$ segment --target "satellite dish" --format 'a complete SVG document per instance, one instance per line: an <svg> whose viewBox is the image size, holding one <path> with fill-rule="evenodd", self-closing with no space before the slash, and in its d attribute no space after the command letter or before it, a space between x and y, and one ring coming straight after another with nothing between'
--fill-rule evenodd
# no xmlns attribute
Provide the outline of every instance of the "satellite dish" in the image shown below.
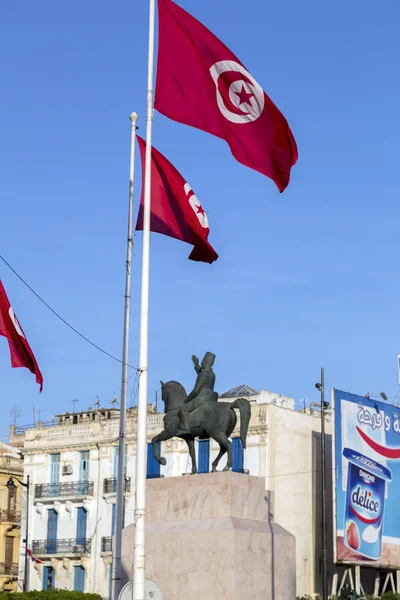
<svg viewBox="0 0 400 600"><path fill-rule="evenodd" d="M154 582L146 579L145 582L145 600L164 600L160 587ZM123 588L119 596L118 600L133 600L133 581L129 581Z"/></svg>

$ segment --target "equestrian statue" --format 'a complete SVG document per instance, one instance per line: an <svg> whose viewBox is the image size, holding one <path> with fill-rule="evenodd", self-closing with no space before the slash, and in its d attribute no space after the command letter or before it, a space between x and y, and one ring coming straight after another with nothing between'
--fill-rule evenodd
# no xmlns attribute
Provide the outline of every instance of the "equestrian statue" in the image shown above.
<svg viewBox="0 0 400 600"><path fill-rule="evenodd" d="M183 438L187 443L192 463L192 474L197 474L197 466L195 448L195 438L206 439L213 438L221 447L218 455L212 464L212 472L217 471L218 463L226 452L228 456L224 471L230 470L232 466L232 445L229 439L237 423L237 417L235 409L239 409L240 419L240 437L243 447L246 448L246 440L251 411L250 402L242 397L231 403L225 402L218 402L218 394L214 391L215 379L215 374L212 368L215 360L215 355L207 351L200 365L199 359L195 356L191 356L197 376L196 382L192 392L187 396L185 389L181 384L175 381L161 382L162 396L165 405L164 430L152 439L155 459L162 465L166 465L166 459L160 455L158 448L158 442L165 441L173 437Z"/></svg>

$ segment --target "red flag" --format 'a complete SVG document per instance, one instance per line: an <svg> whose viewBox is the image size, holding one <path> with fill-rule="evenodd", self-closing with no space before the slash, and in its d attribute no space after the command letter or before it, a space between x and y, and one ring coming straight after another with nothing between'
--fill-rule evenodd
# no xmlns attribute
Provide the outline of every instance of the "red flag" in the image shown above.
<svg viewBox="0 0 400 600"><path fill-rule="evenodd" d="M298 156L296 142L284 116L234 54L212 33L201 23L171 0L158 0L159 16L159 38L156 94L154 106L159 112L178 122L198 128L223 139L228 143L235 158L243 164L271 178L282 193L289 183L291 167L296 163Z"/></svg>
<svg viewBox="0 0 400 600"><path fill-rule="evenodd" d="M151 179L151 207L150 230L194 245L194 247L189 257L190 260L212 263L219 257L208 242L209 228L208 218L205 212L190 186L172 164L157 150L153 146L152 150ZM142 166L142 189L141 202L136 229L143 230L143 222L144 182L146 141L137 136L140 151Z"/></svg>
<svg viewBox="0 0 400 600"><path fill-rule="evenodd" d="M27 553L29 557L30 557L32 561L38 564L43 564L43 561L33 556L32 551L28 548L26 548Z"/></svg>
<svg viewBox="0 0 400 600"><path fill-rule="evenodd" d="M31 349L20 324L11 306L1 280L0 281L0 335L7 338L9 345L12 367L25 367L35 374L37 383L40 385L40 392L42 391L43 385L43 378L33 353Z"/></svg>

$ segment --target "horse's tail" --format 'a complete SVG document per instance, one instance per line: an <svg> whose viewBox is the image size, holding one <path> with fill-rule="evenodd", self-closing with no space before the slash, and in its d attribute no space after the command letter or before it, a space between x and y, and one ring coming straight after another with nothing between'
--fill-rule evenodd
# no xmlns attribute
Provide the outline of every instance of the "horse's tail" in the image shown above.
<svg viewBox="0 0 400 600"><path fill-rule="evenodd" d="M243 447L246 448L246 440L248 428L249 423L251 414L251 406L248 400L242 398L237 399L230 405L232 409L237 408L240 414L240 437Z"/></svg>

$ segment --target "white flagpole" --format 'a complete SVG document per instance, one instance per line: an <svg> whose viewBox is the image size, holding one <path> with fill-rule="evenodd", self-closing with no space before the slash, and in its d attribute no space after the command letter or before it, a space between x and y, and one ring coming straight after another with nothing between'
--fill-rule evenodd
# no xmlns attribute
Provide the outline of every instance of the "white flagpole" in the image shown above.
<svg viewBox="0 0 400 600"><path fill-rule="evenodd" d="M147 447L147 405L148 383L148 323L150 248L150 214L151 192L151 164L153 105L154 36L155 16L155 0L150 0L149 19L148 81L147 98L145 171L144 204L143 237L141 304L140 337L139 383L137 433L136 476L135 530L134 551L133 586L133 595L132 600L144 600L145 596L145 536L146 514L146 469Z"/></svg>
<svg viewBox="0 0 400 600"><path fill-rule="evenodd" d="M130 176L129 191L128 226L126 268L125 297L124 324L123 341L121 387L118 466L115 523L115 532L112 559L112 599L117 600L121 589L121 555L125 483L125 447L126 425L126 409L128 386L128 363L129 341L130 309L131 269L132 245L133 245L132 234L134 179L134 167L136 136L136 123L138 116L134 111L130 116L131 124Z"/></svg>

